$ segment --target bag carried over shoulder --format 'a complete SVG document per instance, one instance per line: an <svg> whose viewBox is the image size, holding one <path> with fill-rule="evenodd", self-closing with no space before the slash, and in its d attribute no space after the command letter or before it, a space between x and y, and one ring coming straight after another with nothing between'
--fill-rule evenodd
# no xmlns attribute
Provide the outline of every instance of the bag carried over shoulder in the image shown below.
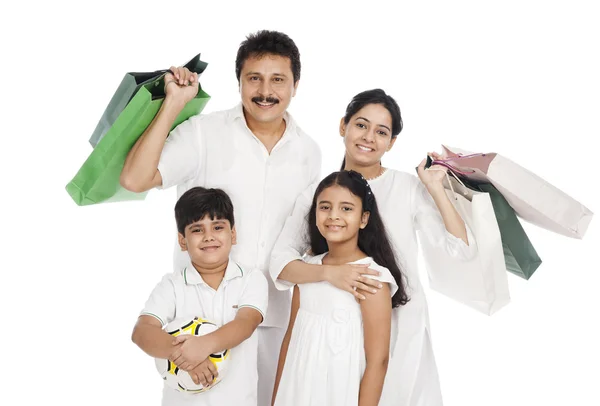
<svg viewBox="0 0 600 406"><path fill-rule="evenodd" d="M66 189L76 204L81 206L109 202L133 200L143 200L147 193L133 193L122 188L119 182L120 175L127 155L135 143L150 124L158 112L164 100L164 77L166 70L161 74L143 82L116 118L104 135L99 138L99 142L73 179L67 184ZM194 99L188 102L176 119L171 129L175 127L192 116L200 114L211 97L199 87L198 92ZM207 65L199 59L199 54L190 63L195 61L196 73L202 73ZM119 98L113 97L114 103L111 111L118 111L119 107L127 96L126 92ZM100 122L97 128L105 128L111 121L108 107L103 116L105 120Z"/></svg>
<svg viewBox="0 0 600 406"><path fill-rule="evenodd" d="M456 173L472 181L491 184L498 190L514 210L519 217L533 224L543 228L566 236L580 239L584 236L593 216L592 212L585 206L557 188L533 173L512 161L497 153L474 153L456 148L443 146L444 159L434 163L441 163L449 167Z"/></svg>

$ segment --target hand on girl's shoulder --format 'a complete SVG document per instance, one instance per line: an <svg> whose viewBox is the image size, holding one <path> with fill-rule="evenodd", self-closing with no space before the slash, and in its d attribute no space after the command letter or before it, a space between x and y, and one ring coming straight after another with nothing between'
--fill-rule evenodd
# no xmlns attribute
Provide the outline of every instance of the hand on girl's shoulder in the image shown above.
<svg viewBox="0 0 600 406"><path fill-rule="evenodd" d="M371 275L365 275L366 277L377 280L384 283L388 283L390 288L390 292L392 296L395 294L398 289L397 283L391 273L388 269L378 264L370 258L367 258L370 262L369 268L375 270L379 272L379 276ZM362 259L360 262L363 263Z"/></svg>

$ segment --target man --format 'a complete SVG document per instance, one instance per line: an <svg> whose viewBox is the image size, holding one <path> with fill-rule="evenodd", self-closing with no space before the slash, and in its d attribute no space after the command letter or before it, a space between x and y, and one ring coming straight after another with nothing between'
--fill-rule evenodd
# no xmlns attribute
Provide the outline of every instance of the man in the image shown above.
<svg viewBox="0 0 600 406"><path fill-rule="evenodd" d="M298 195L312 183L320 180L321 154L316 143L300 129L286 110L295 94L299 83L301 66L297 47L287 35L273 31L260 31L247 37L238 50L236 61L236 71L242 103L230 110L195 116L184 122L169 133L174 121L185 105L198 93L198 77L185 68L171 68L173 73L165 76L165 101L156 117L128 154L121 176L121 185L131 191L140 192L155 188L166 188L177 185L178 197L194 186L223 189L232 199L238 221L237 244L232 251L232 257L245 268L257 268L268 274L270 253ZM258 332L259 345L258 360L259 383L258 392L258 405L269 405L273 387L279 350L289 318L290 293L276 290L268 277L269 283L269 311ZM185 253L175 252L175 270L185 265Z"/></svg>

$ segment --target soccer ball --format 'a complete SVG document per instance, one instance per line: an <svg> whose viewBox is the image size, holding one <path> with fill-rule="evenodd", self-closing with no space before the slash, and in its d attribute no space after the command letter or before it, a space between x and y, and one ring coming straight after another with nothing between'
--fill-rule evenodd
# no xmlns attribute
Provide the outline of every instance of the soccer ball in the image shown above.
<svg viewBox="0 0 600 406"><path fill-rule="evenodd" d="M172 388L187 393L201 393L210 389L223 379L226 371L230 352L228 349L223 351L209 356L210 361L215 365L218 371L218 376L210 387L206 388L201 385L195 384L189 374L185 371L181 370L169 360L156 358L155 362L157 370L167 385ZM174 320L166 326L166 331L171 335L175 337L181 335L190 335L201 336L212 332L218 329L217 324L199 317L196 317L191 320L187 319L178 319Z"/></svg>

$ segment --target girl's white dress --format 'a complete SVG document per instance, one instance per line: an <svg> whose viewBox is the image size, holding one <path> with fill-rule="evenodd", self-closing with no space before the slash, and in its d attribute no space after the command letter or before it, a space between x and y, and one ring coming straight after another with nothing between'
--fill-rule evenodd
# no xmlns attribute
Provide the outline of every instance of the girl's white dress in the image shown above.
<svg viewBox="0 0 600 406"><path fill-rule="evenodd" d="M275 403L276 406L342 406L357 405L361 379L365 369L364 335L360 305L349 292L342 291L327 282L300 284L300 306L297 314ZM370 269L381 271L381 275L373 278L389 283L391 296L398 290L397 284L388 269L375 264L372 258L365 258L353 263L371 263ZM321 265L324 254L310 258L307 262Z"/></svg>

